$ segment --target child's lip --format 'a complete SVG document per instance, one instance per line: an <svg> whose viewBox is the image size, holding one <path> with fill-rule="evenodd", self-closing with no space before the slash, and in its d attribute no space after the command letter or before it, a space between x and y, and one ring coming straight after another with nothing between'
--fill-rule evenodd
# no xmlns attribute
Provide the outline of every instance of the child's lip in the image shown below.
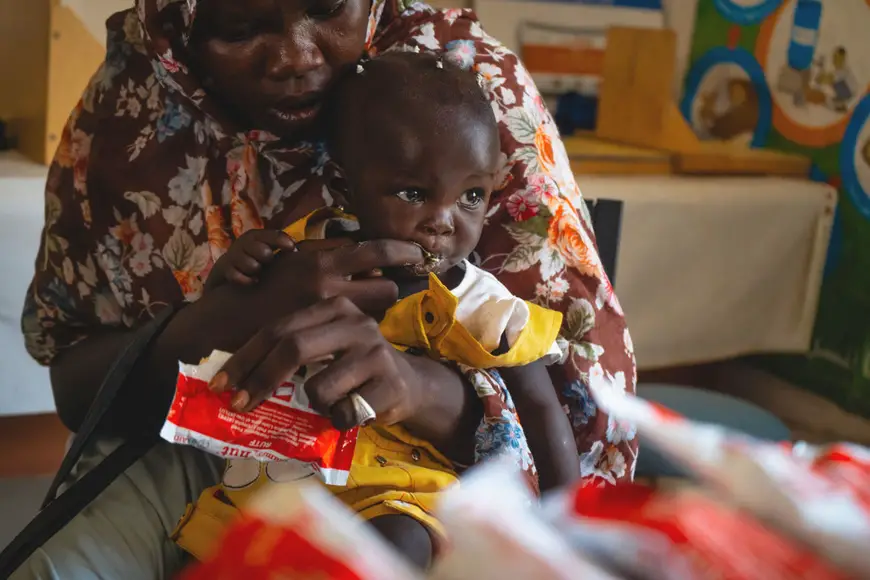
<svg viewBox="0 0 870 580"><path fill-rule="evenodd" d="M421 247L426 252L432 255L443 257L448 253L448 244L440 240L433 238L426 238L428 239L416 240L411 240Z"/></svg>
<svg viewBox="0 0 870 580"><path fill-rule="evenodd" d="M420 276L426 275L430 272L436 272L442 264L444 257L439 253L434 253L418 242L412 242L419 246L423 254L423 263L419 264L410 265L406 268L414 274Z"/></svg>

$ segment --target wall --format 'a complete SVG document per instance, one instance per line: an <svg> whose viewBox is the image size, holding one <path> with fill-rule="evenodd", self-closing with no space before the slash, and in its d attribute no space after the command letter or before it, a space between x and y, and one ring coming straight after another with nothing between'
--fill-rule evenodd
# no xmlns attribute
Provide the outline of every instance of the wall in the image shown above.
<svg viewBox="0 0 870 580"><path fill-rule="evenodd" d="M0 118L7 122L10 133L23 135L18 147L32 157L41 155L45 125L44 113L46 106L48 74L49 24L49 0L0 0Z"/></svg>
<svg viewBox="0 0 870 580"><path fill-rule="evenodd" d="M866 34L870 27L870 3L866 0L768 0L751 3L728 0L700 0L682 111L702 137L725 139L748 139L753 145L807 155L815 162L811 178L834 185L840 191L812 348L808 356L768 359L761 362L795 383L816 390L850 410L870 416L870 43Z"/></svg>
<svg viewBox="0 0 870 580"><path fill-rule="evenodd" d="M61 0L60 4L70 9L79 19L91 36L103 44L105 43L105 21L108 16L116 12L129 8L133 4L132 0Z"/></svg>

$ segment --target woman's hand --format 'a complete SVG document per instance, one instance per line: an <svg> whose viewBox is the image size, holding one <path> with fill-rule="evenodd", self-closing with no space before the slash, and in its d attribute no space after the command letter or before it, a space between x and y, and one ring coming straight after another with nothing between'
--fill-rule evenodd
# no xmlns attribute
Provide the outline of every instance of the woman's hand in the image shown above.
<svg viewBox="0 0 870 580"><path fill-rule="evenodd" d="M317 412L332 417L337 427L348 428L355 425L356 417L348 394L357 390L376 412L380 421L392 424L409 418L420 406L419 389L412 388L411 383L420 383L411 364L384 339L372 314L382 313L396 302L398 290L395 283L386 278L368 276L370 271L422 262L422 254L415 244L390 240L372 241L355 244L347 240L300 242L297 252L280 252L262 273L258 284L250 288L233 287L225 300L235 303L223 318L236 339L216 347L235 353L222 372L215 377L211 387L216 391L237 390L232 406L239 411L248 411L270 396L278 386L303 366L333 358L337 359L305 384L310 400ZM203 298L214 301L215 294Z"/></svg>
<svg viewBox="0 0 870 580"><path fill-rule="evenodd" d="M303 366L334 358L321 372L306 380L305 389L312 407L321 414L330 417L336 428L348 429L357 425L359 421L348 395L354 391L364 398L376 413L378 422L395 424L411 417L421 406L423 382L403 355L391 346L382 335L375 320L364 313L347 297L340 296L323 301L278 320L263 329L235 353L211 383L215 391L238 389L232 404L237 411L249 411L271 395L277 387Z"/></svg>
<svg viewBox="0 0 870 580"><path fill-rule="evenodd" d="M255 284L264 267L274 260L277 251L294 251L296 242L282 230L253 229L246 232L233 242L227 252L217 260L208 276L204 288L204 293L224 283L229 283L245 286L249 286Z"/></svg>
<svg viewBox="0 0 870 580"><path fill-rule="evenodd" d="M395 283L386 278L367 276L374 270L421 263L423 258L419 247L411 243L392 240L370 241L357 244L345 239L300 242L296 247L298 251L280 251L258 274L258 283L247 287L236 285L219 286L183 311L180 317L190 320L184 324L171 323L184 330L177 333L181 340L203 342L210 348L182 360L197 360L215 348L235 353L264 329L273 327L276 322L304 308L334 297L343 296L365 312L371 314L383 313L396 301L398 293ZM208 331L191 332L191 326Z"/></svg>
<svg viewBox="0 0 870 580"><path fill-rule="evenodd" d="M261 330L233 355L212 383L214 390L239 389L233 402L238 410L249 410L266 398L301 366L320 361L332 359L322 371L305 381L305 391L313 408L330 419L336 428L345 430L360 424L349 394L356 392L373 408L378 424L400 423L414 435L429 442L454 461L469 464L473 462L473 437L482 413L479 399L456 369L427 357L410 355L398 351L387 342L374 319L366 314L345 295L325 300L277 320Z"/></svg>

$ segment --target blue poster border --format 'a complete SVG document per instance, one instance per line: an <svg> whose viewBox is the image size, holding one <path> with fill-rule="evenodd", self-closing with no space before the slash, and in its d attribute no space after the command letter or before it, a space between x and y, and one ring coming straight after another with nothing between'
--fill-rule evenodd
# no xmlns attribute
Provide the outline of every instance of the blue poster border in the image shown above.
<svg viewBox="0 0 870 580"><path fill-rule="evenodd" d="M855 161L857 148L862 145L858 140L862 129L866 123L870 123L870 94L866 94L853 110L841 144L839 159L842 185L849 198L865 219L870 220L870 191L864 190L858 176Z"/></svg>
<svg viewBox="0 0 870 580"><path fill-rule="evenodd" d="M764 0L759 4L752 6L742 6L730 0L714 0L714 4L723 17L734 23L746 26L757 24L761 22L777 9L784 0Z"/></svg>

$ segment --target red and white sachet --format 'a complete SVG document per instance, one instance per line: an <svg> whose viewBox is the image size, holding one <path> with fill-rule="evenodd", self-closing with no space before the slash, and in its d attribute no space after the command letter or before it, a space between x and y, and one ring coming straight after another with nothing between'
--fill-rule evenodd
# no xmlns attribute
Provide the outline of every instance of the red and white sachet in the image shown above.
<svg viewBox="0 0 870 580"><path fill-rule="evenodd" d="M791 445L762 442L717 426L695 423L659 406L614 390L593 388L593 396L600 407L616 420L633 423L646 441L692 472L719 497L745 510L784 533L801 541L839 567L866 577L870 572L870 512L865 490L870 486L870 478L866 471L860 475L860 466L851 466L848 483L842 469L831 464L833 457L823 461L820 454L818 465L795 454ZM866 458L867 451L863 450L857 454Z"/></svg>
<svg viewBox="0 0 870 580"><path fill-rule="evenodd" d="M812 580L845 580L851 577L833 566L799 542L766 527L751 515L727 506L690 487L669 491L628 484L618 486L595 487L579 484L575 488L558 492L545 498L543 509L544 517L557 528L572 547L628 577L655 580L789 580L797 578Z"/></svg>
<svg viewBox="0 0 870 580"><path fill-rule="evenodd" d="M171 443L195 446L212 454L231 459L247 458L265 462L282 461L297 461L308 465L323 482L332 485L346 484L354 453L358 434L357 428L344 432L335 429L328 418L318 414L311 408L304 390L302 377L295 377L281 386L273 396L248 413L237 413L229 407L233 392L217 394L208 390L208 384L230 357L229 353L215 351L199 365L181 364L174 397L160 436Z"/></svg>
<svg viewBox="0 0 870 580"><path fill-rule="evenodd" d="M429 580L495 580L531 578L553 580L613 580L614 577L572 549L560 535L540 517L537 499L532 494L515 461L497 460L472 470L462 478L461 484L445 492L436 514L444 525L449 539L449 544L431 572Z"/></svg>
<svg viewBox="0 0 870 580"><path fill-rule="evenodd" d="M792 454L799 460L803 461L814 472L826 478L852 490L867 512L870 512L870 449L849 443L838 443L821 446L814 446L801 442L793 445Z"/></svg>
<svg viewBox="0 0 870 580"><path fill-rule="evenodd" d="M315 578L327 580L419 580L417 573L365 522L360 519L319 484L304 483L268 486L254 496L225 534L212 557L191 567L180 576L179 580L273 580L279 578Z"/></svg>

